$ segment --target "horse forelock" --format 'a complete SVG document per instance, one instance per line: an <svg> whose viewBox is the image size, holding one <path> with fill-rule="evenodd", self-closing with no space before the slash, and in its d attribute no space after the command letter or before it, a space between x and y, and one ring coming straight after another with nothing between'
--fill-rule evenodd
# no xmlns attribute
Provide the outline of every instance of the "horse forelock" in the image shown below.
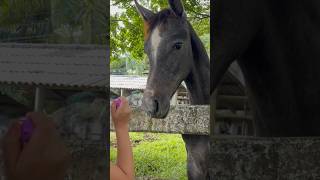
<svg viewBox="0 0 320 180"><path fill-rule="evenodd" d="M148 38L150 33L149 28L150 28L150 24L146 21L144 21L144 40L146 41Z"/></svg>
<svg viewBox="0 0 320 180"><path fill-rule="evenodd" d="M166 21L167 23L168 18L177 18L177 17L174 12L170 9L163 9L152 17L149 21L144 21L144 38L145 42L150 36L150 33L159 26L159 30L163 30L165 26Z"/></svg>

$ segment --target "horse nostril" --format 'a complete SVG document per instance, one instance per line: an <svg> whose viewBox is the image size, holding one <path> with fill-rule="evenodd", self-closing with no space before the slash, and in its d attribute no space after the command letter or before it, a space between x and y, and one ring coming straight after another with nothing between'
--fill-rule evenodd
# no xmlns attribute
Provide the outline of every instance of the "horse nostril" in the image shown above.
<svg viewBox="0 0 320 180"><path fill-rule="evenodd" d="M156 114L159 110L159 102L156 100L154 100L154 106L155 104L154 113Z"/></svg>

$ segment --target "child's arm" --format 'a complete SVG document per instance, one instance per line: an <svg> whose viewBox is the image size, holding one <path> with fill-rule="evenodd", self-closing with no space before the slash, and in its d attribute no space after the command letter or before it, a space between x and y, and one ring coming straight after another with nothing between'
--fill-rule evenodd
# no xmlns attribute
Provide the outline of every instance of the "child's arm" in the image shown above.
<svg viewBox="0 0 320 180"><path fill-rule="evenodd" d="M130 119L131 111L128 102L125 98L121 97L121 104L119 108L117 110L115 104L113 101L111 108L111 113L115 128L117 141L117 162L115 166L111 164L110 169L111 180L133 180L134 176L133 157L131 144L128 131L129 131L129 126L128 124Z"/></svg>

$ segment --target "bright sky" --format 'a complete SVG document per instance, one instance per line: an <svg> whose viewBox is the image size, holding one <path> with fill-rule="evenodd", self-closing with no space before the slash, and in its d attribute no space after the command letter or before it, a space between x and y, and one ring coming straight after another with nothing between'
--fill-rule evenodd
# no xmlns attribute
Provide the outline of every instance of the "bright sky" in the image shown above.
<svg viewBox="0 0 320 180"><path fill-rule="evenodd" d="M110 14L113 15L117 13L119 13L123 11L123 10L119 8L116 6L111 6L110 10Z"/></svg>
<svg viewBox="0 0 320 180"><path fill-rule="evenodd" d="M120 13L124 11L124 10L119 8L119 7L111 5L115 3L113 2L115 1L111 0L110 14L113 15L117 13ZM134 5L134 3L132 0L131 4ZM146 7L148 7L147 5Z"/></svg>

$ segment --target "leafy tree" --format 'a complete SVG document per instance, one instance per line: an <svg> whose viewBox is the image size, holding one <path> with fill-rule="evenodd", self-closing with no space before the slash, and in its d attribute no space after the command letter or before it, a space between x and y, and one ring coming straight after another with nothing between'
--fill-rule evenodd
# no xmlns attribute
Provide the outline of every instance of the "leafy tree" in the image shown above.
<svg viewBox="0 0 320 180"><path fill-rule="evenodd" d="M93 44L98 42L101 43L105 43L106 38L107 26L109 20L107 12L107 6L105 0L55 0L51 2L52 10L51 8L52 16L51 18L53 27L55 29L55 33L62 36L67 33L71 39L70 41L74 41L74 36L78 37L80 42L91 43Z"/></svg>
<svg viewBox="0 0 320 180"><path fill-rule="evenodd" d="M109 17L107 9L108 8L107 1L103 0L40 0L0 0L0 35L2 41L25 42L37 42L62 43L98 43L102 44L106 43L107 25L108 25Z"/></svg>
<svg viewBox="0 0 320 180"><path fill-rule="evenodd" d="M13 39L12 41L17 39L21 40L22 38L26 38L27 35L31 36L35 39L44 34L47 33L49 25L47 20L50 15L48 9L50 8L48 3L44 0L32 0L28 1L20 0L0 0L0 22L1 32L9 34L7 39Z"/></svg>
<svg viewBox="0 0 320 180"><path fill-rule="evenodd" d="M131 0L111 0L111 11L114 14L111 14L110 27L110 34L111 38L110 42L111 54L111 65L118 62L124 54L128 55L130 59L145 62L146 56L143 51L144 42L143 41L143 22L134 5L134 2ZM209 36L210 30L210 0L182 0L189 20L206 46L207 50L211 49L210 48L210 40ZM163 0L139 0L139 4L140 3L146 7L156 12L168 7L167 1Z"/></svg>

